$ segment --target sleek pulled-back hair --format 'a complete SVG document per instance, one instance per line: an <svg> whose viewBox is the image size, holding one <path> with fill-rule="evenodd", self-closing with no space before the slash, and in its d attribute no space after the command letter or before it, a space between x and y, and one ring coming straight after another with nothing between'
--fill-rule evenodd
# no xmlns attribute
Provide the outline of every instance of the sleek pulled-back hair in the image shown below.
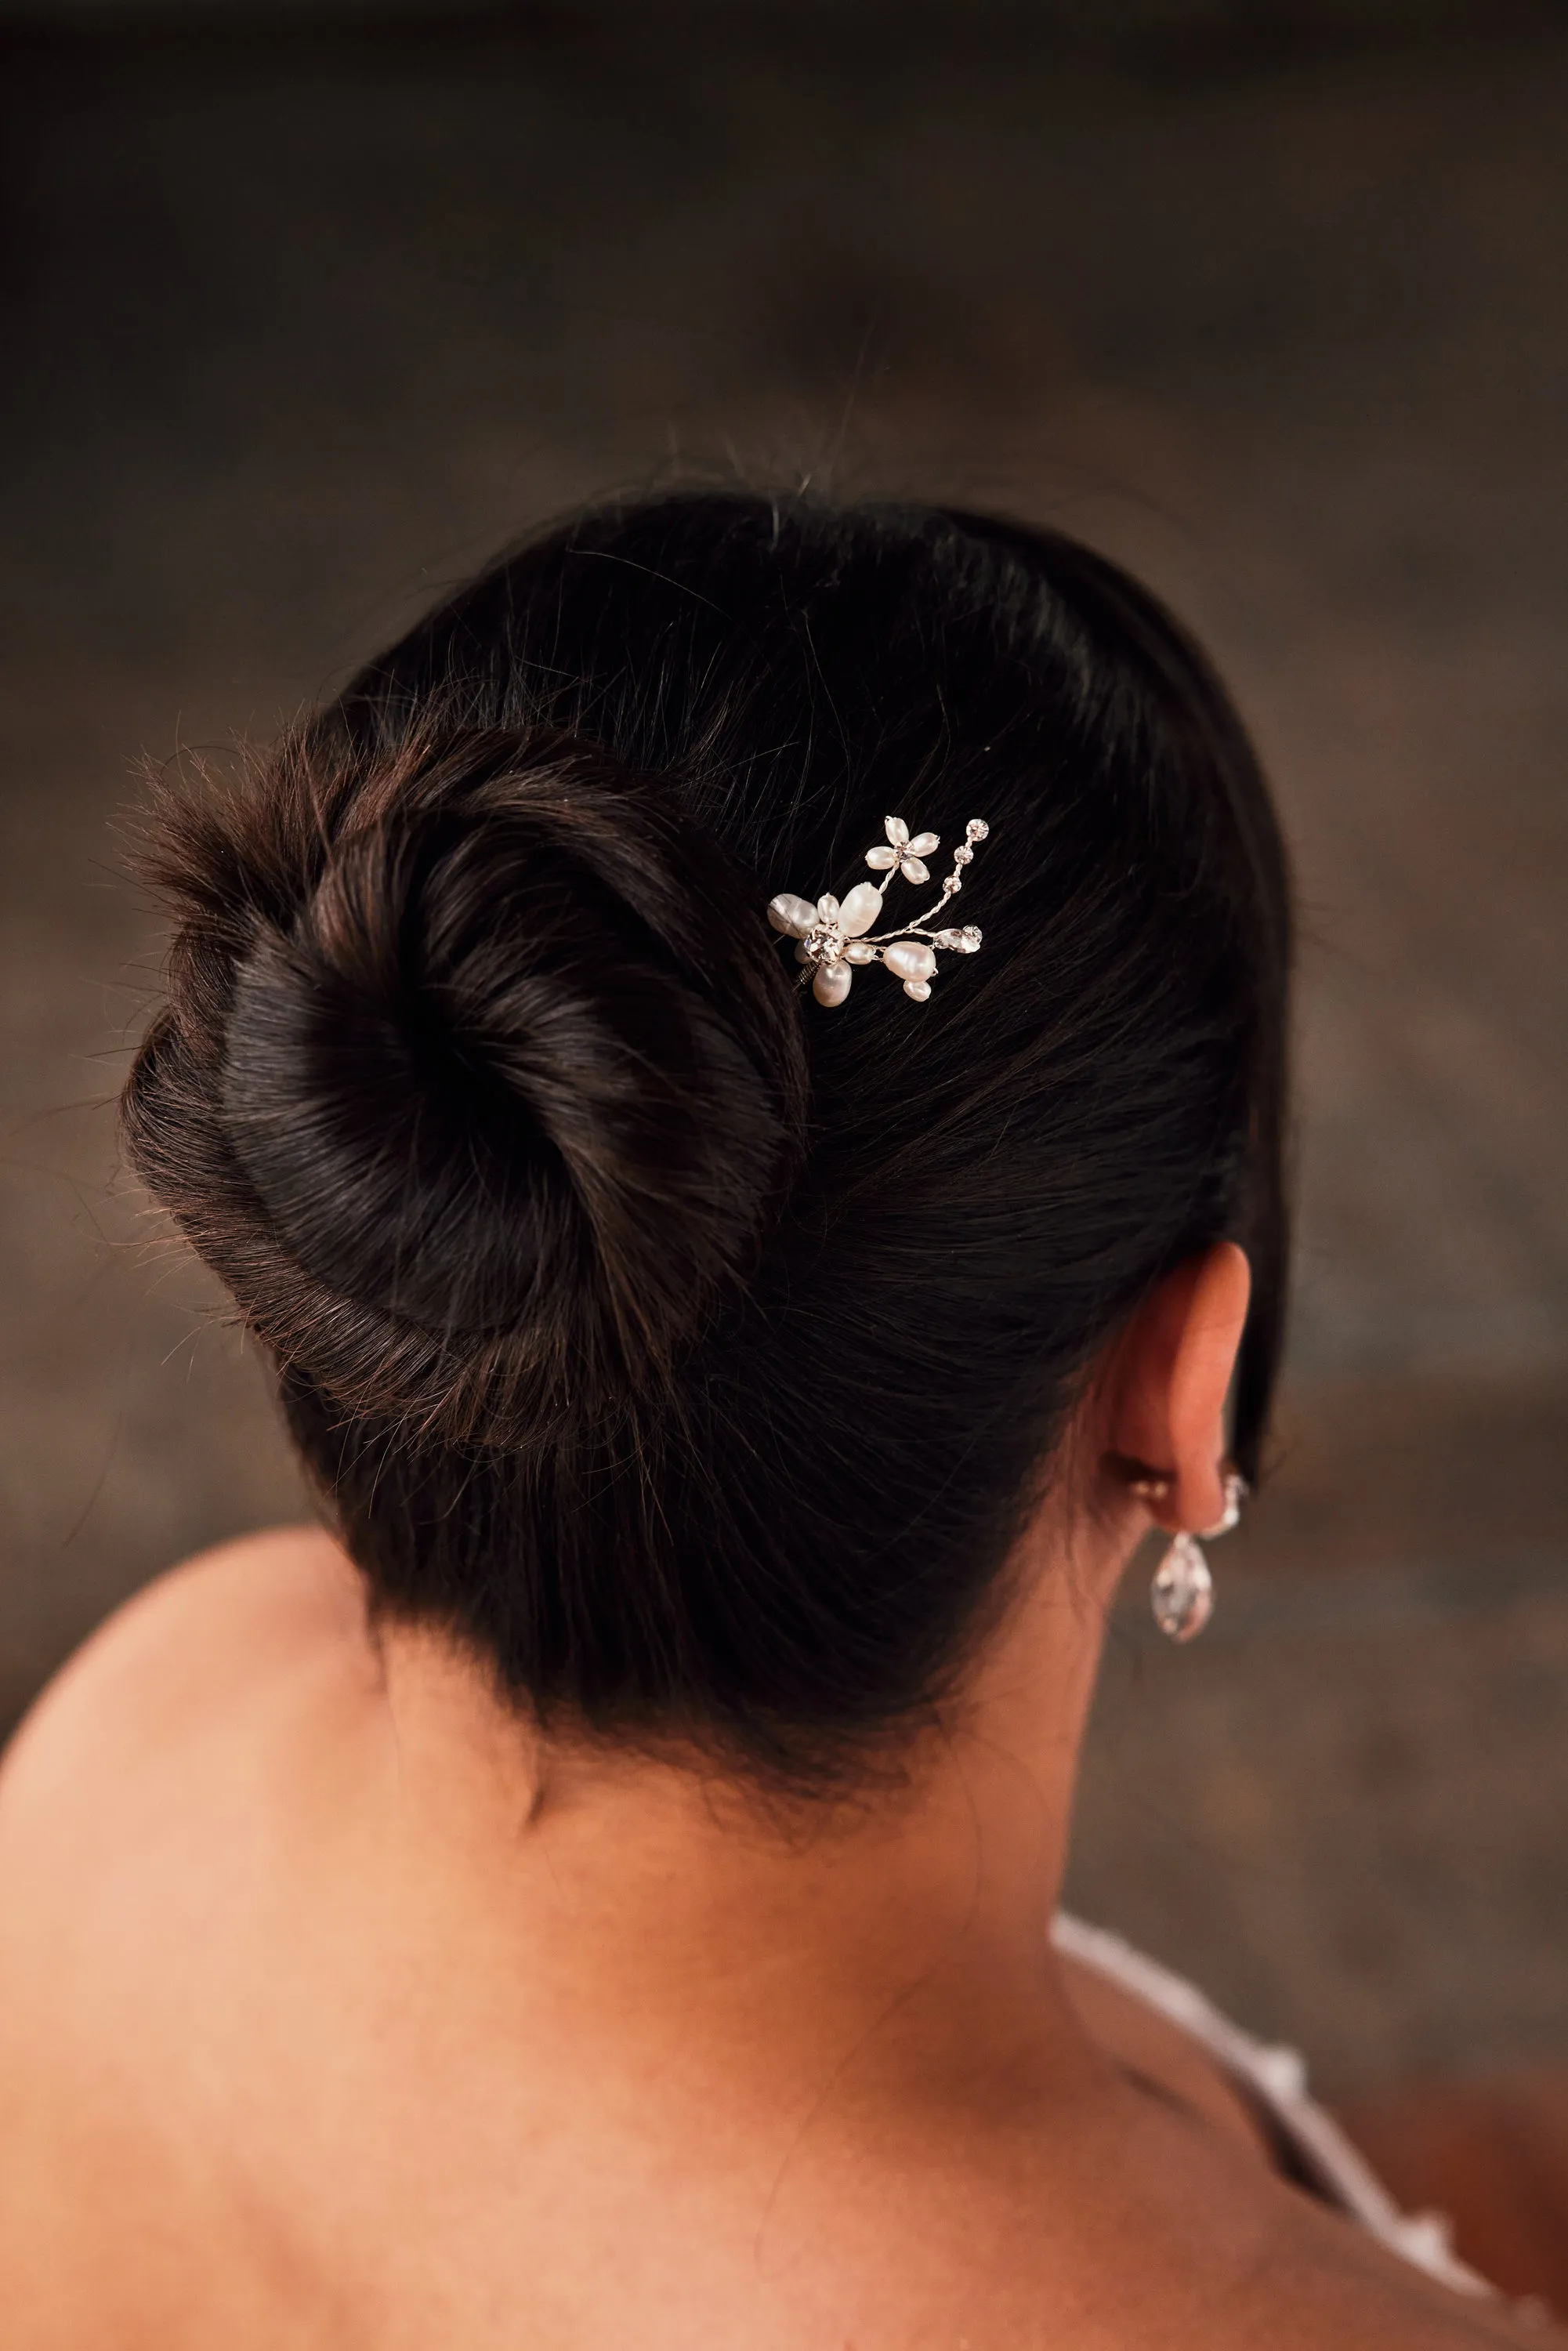
<svg viewBox="0 0 1568 2351"><path fill-rule="evenodd" d="M1235 711L1200 653L1154 599L1103 558L1058 535L946 511L681 495L592 511L514 554L451 600L283 742L246 788L166 805L152 863L178 915L168 987L123 1101L129 1152L276 1361L287 1422L382 1614L445 1626L544 1724L627 1739L693 1740L766 1775L841 1775L940 1699L1001 1601L1003 1565L1104 1346L1162 1274L1224 1236L1248 1249L1255 1284L1235 1395L1234 1453L1254 1476L1281 1344L1288 1237L1282 1168L1290 922L1284 854L1264 782ZM971 816L991 825L960 911L985 930L978 956L946 958L927 1005L869 973L842 1008L818 1008L763 914L773 893L844 890L891 811L954 842Z"/></svg>

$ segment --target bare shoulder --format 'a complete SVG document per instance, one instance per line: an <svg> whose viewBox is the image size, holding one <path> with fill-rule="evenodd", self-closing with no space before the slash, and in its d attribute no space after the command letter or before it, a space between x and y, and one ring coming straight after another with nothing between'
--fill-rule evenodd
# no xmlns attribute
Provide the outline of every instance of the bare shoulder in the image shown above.
<svg viewBox="0 0 1568 2351"><path fill-rule="evenodd" d="M1279 2220L1263 2277L1270 2304L1248 2321L1249 2336L1285 2350L1296 2342L1279 2308L1281 2284L1289 2280L1282 2299L1303 2344L1358 2351L1364 2342L1385 2351L1459 2351L1462 2346L1531 2346L1533 2351L1568 2351L1568 2337L1540 2311L1512 2306L1503 2296L1469 2295L1424 2277L1348 2220L1278 2179L1275 2157L1258 2116L1196 2040L1121 1985L1084 1963L1063 1959L1061 1974L1089 2036L1135 2080L1157 2089L1213 2126L1258 2164Z"/></svg>
<svg viewBox="0 0 1568 2351"><path fill-rule="evenodd" d="M1281 2200L1281 2225L1274 2235L1266 2269L1255 2281L1256 2301L1243 2294L1238 2341L1268 2341L1284 2351L1568 2351L1568 2337L1541 2306L1514 2304L1504 2295L1461 2292L1413 2268L1347 2220L1283 2183L1274 2191Z"/></svg>
<svg viewBox="0 0 1568 2351"><path fill-rule="evenodd" d="M159 1746L223 1718L256 1683L362 1623L358 1574L338 1545L319 1528L270 1530L216 1547L157 1577L120 1607L69 1658L26 1714L0 1761L0 1840L10 1820L81 1796L96 1802L106 1792L98 1775L120 1773L149 1741Z"/></svg>
<svg viewBox="0 0 1568 2351"><path fill-rule="evenodd" d="M193 1813L243 1755L245 1725L295 1688L346 1670L348 1659L367 1656L358 1573L338 1546L319 1529L271 1531L216 1548L157 1578L109 1618L62 1668L19 1726L0 1767L0 1993L9 1960L32 1927L64 1933L68 1913L102 1871L187 1834Z"/></svg>
<svg viewBox="0 0 1568 2351"><path fill-rule="evenodd" d="M374 1671L356 1571L324 1533L305 1528L262 1534L219 1548L159 1578L110 1617L55 1677L19 1728L0 1768L0 2271L8 2306L7 2339L33 2344L108 2339L110 2281L138 2281L136 2294L179 2294L178 2262L148 2284L166 2212L189 2199L177 2130L160 2127L172 2085L221 2048L219 2011L254 1944L258 1896L274 1881L279 1764L300 1747L295 1726L309 1727L306 1769L331 1755L314 1728L340 1719L343 1698Z"/></svg>

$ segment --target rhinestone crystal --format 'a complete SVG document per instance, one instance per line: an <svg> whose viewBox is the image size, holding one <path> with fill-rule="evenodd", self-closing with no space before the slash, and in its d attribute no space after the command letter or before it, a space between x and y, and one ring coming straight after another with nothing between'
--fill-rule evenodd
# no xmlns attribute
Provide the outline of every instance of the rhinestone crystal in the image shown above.
<svg viewBox="0 0 1568 2351"><path fill-rule="evenodd" d="M1174 1538L1152 1581L1150 1598L1153 1614L1162 1632L1180 1644L1197 1637L1209 1621L1213 1609L1213 1579L1202 1550L1191 1533L1181 1532Z"/></svg>
<svg viewBox="0 0 1568 2351"><path fill-rule="evenodd" d="M1223 1481L1224 1508L1221 1519L1212 1527L1203 1530L1205 1540L1213 1540L1234 1530L1239 1523L1249 1489L1246 1481L1238 1471L1232 1469L1226 1472Z"/></svg>

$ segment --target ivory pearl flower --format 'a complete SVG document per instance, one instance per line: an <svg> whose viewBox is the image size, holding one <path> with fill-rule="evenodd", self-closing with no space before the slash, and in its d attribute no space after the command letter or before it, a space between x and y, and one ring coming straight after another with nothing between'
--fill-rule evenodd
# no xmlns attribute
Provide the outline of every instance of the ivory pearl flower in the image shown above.
<svg viewBox="0 0 1568 2351"><path fill-rule="evenodd" d="M919 885L928 882L930 872L923 859L939 847L939 836L925 831L912 838L903 819L889 816L884 820L887 846L876 846L866 853L866 862L873 870L891 872L895 866L905 880Z"/></svg>
<svg viewBox="0 0 1568 2351"><path fill-rule="evenodd" d="M895 873L920 885L931 879L923 859L940 845L938 836L927 831L912 836L902 818L885 819L886 842L867 852L867 866L887 877L880 883L862 882L852 886L841 902L830 892L813 901L785 891L769 901L767 917L774 929L795 942L795 959L811 973L815 1000L829 1008L842 1004L850 992L855 970L880 959L913 1002L928 1002L937 967L937 948L970 955L978 949L982 936L977 925L934 929L952 896L962 887L962 868L973 861L974 844L987 837L989 828L981 820L970 820L937 903L910 921L874 934L873 928L883 913L886 891Z"/></svg>

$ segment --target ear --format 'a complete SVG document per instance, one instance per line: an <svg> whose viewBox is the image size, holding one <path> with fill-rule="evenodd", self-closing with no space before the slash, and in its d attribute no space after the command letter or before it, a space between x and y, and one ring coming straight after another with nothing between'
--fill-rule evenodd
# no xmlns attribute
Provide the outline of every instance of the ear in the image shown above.
<svg viewBox="0 0 1568 2351"><path fill-rule="evenodd" d="M1106 1395L1108 1442L1113 1452L1171 1480L1168 1492L1147 1505L1155 1522L1171 1529L1198 1531L1218 1524L1224 1515L1225 1407L1251 1295L1249 1259L1236 1244L1225 1240L1178 1267L1164 1279L1134 1315L1114 1352Z"/></svg>

